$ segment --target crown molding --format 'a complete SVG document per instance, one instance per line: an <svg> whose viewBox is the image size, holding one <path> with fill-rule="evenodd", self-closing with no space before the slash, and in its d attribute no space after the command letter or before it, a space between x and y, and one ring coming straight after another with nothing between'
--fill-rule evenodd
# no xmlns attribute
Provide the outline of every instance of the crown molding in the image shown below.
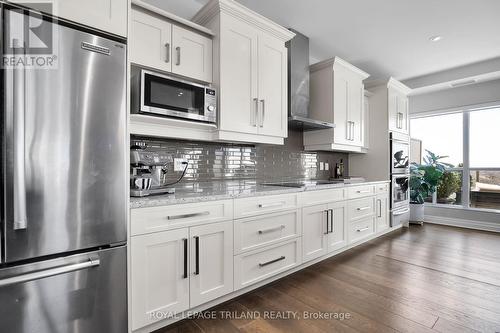
<svg viewBox="0 0 500 333"><path fill-rule="evenodd" d="M205 25L218 15L222 13L233 16L234 17L256 26L262 30L267 32L279 39L285 42L293 38L295 34L287 29L259 14L253 11L233 0L212 0L203 7L192 19L193 22L201 25Z"/></svg>
<svg viewBox="0 0 500 333"><path fill-rule="evenodd" d="M364 80L370 76L369 74L358 68L346 61L339 57L332 57L334 58L327 59L323 61L316 63L310 66L310 71L316 71L329 67L335 68L337 66L341 66L348 69L352 71L360 76L362 80Z"/></svg>
<svg viewBox="0 0 500 333"><path fill-rule="evenodd" d="M387 86L390 87L391 87L400 91L407 95L411 93L412 91L413 90L401 82L397 80L392 77L391 76L387 82Z"/></svg>

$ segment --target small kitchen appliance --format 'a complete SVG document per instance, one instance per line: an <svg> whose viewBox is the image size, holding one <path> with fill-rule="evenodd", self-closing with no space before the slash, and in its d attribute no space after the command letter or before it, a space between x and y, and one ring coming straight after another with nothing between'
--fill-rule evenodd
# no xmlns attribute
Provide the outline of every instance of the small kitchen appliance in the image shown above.
<svg viewBox="0 0 500 333"><path fill-rule="evenodd" d="M131 112L146 115L171 117L180 119L207 123L215 125L217 118L217 98L216 91L208 85L197 83L169 75L165 75L160 73L134 67L132 69L132 107Z"/></svg>
<svg viewBox="0 0 500 333"><path fill-rule="evenodd" d="M130 166L131 170L130 181L130 195L134 197L142 197L150 195L169 194L175 193L175 188L170 187L179 182L185 174L187 167L187 163L184 163L184 169L181 177L176 181L167 184L167 175L169 171L167 165L173 162L172 155L161 151L156 151L143 147L133 146L130 151Z"/></svg>

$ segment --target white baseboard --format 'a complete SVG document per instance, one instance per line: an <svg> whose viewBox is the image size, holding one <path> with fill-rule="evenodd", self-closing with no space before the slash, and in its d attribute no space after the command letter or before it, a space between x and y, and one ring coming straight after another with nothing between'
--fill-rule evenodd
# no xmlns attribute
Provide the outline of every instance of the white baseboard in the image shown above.
<svg viewBox="0 0 500 333"><path fill-rule="evenodd" d="M452 226L479 230L496 232L500 232L500 223L496 223L480 221L461 219L445 217L437 216L425 215L425 222L428 223L435 224Z"/></svg>

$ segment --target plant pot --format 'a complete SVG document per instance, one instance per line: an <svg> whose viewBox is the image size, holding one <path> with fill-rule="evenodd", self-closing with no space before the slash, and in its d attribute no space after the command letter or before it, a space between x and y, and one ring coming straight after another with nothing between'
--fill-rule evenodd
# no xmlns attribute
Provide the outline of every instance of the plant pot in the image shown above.
<svg viewBox="0 0 500 333"><path fill-rule="evenodd" d="M410 222L424 223L424 204L418 204L410 203Z"/></svg>

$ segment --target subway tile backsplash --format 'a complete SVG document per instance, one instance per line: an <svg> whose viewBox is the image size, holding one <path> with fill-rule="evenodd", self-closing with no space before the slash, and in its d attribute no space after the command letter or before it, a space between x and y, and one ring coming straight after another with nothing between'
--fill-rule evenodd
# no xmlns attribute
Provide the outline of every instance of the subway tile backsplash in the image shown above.
<svg viewBox="0 0 500 333"><path fill-rule="evenodd" d="M253 145L203 142L135 137L131 137L131 143L145 144L150 150L160 150L170 153L175 158L184 158L189 161L188 168L183 182L197 182L231 180L275 181L293 179L327 179L334 175L335 164L342 159L347 173L348 167L348 155L344 153L322 152L307 152L302 150L302 132L289 130L289 136L284 145L279 146L271 145ZM168 178L173 180L179 176L181 172L173 172L173 162L169 167ZM320 162L329 164L329 170L320 170Z"/></svg>

